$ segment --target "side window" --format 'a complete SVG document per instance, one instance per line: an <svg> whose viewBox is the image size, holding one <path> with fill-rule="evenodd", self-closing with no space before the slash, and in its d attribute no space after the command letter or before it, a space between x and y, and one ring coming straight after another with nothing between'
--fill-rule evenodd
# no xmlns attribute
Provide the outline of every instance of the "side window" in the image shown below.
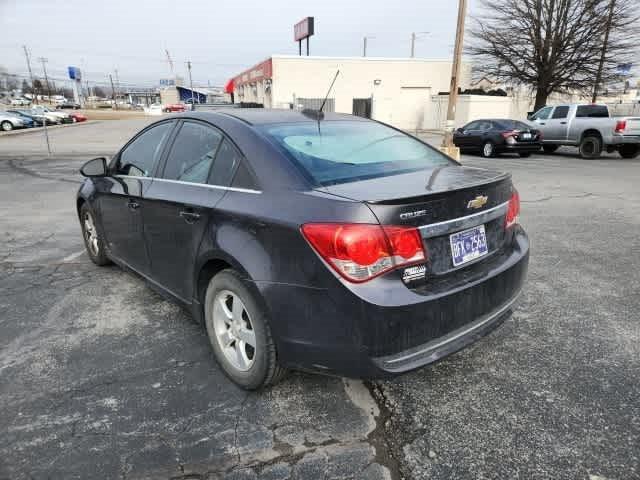
<svg viewBox="0 0 640 480"><path fill-rule="evenodd" d="M477 130L479 126L479 122L475 121L468 124L464 127L464 130Z"/></svg>
<svg viewBox="0 0 640 480"><path fill-rule="evenodd" d="M206 183L215 156L223 136L212 128L202 124L193 122L185 122L178 133L168 156L162 178L195 183Z"/></svg>
<svg viewBox="0 0 640 480"><path fill-rule="evenodd" d="M608 110L606 106L598 105L581 105L577 107L576 118L605 118L609 117Z"/></svg>
<svg viewBox="0 0 640 480"><path fill-rule="evenodd" d="M228 186L230 185L234 173L241 160L241 156L228 140L224 140L217 154L211 174L208 183L213 185Z"/></svg>
<svg viewBox="0 0 640 480"><path fill-rule="evenodd" d="M257 189L257 186L253 176L249 170L246 164L246 160L242 160L239 165L233 180L232 186L236 188L253 189Z"/></svg>
<svg viewBox="0 0 640 480"><path fill-rule="evenodd" d="M120 175L137 176L148 176L152 175L154 168L158 161L164 145L169 134L174 124L173 122L166 122L151 128L140 135L121 152L117 166L116 173Z"/></svg>
<svg viewBox="0 0 640 480"><path fill-rule="evenodd" d="M484 131L488 131L492 129L493 127L492 123L488 121L484 121L481 123L480 130Z"/></svg>
<svg viewBox="0 0 640 480"><path fill-rule="evenodd" d="M532 118L534 120L547 120L549 117L553 108L554 107L544 107L534 114Z"/></svg>
<svg viewBox="0 0 640 480"><path fill-rule="evenodd" d="M552 118L555 119L562 119L567 118L567 117L569 110L569 106L556 106L553 112Z"/></svg>

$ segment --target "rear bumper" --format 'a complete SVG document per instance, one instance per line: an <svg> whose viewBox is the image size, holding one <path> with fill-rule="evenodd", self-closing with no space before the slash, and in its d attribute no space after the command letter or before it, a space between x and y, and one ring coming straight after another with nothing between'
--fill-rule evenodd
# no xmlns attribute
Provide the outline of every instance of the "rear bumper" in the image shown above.
<svg viewBox="0 0 640 480"><path fill-rule="evenodd" d="M404 287L397 271L355 288L346 288L341 284L334 288L313 288L263 282L255 282L269 309L280 360L287 367L364 378L387 377L427 365L465 347L492 331L511 315L528 271L529 243L523 229L517 227L510 245L504 251L460 271L455 279L436 280L415 291Z"/></svg>
<svg viewBox="0 0 640 480"><path fill-rule="evenodd" d="M635 144L640 145L640 135L612 135L610 145Z"/></svg>
<svg viewBox="0 0 640 480"><path fill-rule="evenodd" d="M537 143L525 144L512 144L496 145L496 151L504 153L510 152L525 153L532 153L540 151L542 144L535 142Z"/></svg>

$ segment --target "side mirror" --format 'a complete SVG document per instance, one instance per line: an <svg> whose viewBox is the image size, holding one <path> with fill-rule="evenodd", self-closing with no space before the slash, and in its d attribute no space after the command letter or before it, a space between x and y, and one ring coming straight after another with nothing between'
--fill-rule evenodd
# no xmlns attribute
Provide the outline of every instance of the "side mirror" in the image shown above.
<svg viewBox="0 0 640 480"><path fill-rule="evenodd" d="M103 177L107 175L107 165L106 158L102 157L98 157L88 161L81 167L80 172L83 176L88 177Z"/></svg>

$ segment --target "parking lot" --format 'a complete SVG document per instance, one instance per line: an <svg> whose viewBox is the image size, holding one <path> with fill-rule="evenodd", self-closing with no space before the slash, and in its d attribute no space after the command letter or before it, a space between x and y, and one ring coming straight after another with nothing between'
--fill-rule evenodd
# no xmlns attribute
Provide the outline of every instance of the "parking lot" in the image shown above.
<svg viewBox="0 0 640 480"><path fill-rule="evenodd" d="M370 382L296 373L268 391L247 393L228 381L214 361L205 333L181 308L157 295L139 278L114 267L97 268L85 254L75 209L74 195L81 181L77 169L90 157L112 154L150 118L99 122L49 131L54 155L48 159L42 133L0 137L0 412L0 478L23 479L119 478L332 479L516 478L610 480L640 478L640 163L609 154L598 160L580 160L569 150L553 155L486 159L463 155L463 164L511 171L522 198L521 222L527 229L532 244L530 269L521 304L514 316L490 336L437 364L389 381Z"/></svg>

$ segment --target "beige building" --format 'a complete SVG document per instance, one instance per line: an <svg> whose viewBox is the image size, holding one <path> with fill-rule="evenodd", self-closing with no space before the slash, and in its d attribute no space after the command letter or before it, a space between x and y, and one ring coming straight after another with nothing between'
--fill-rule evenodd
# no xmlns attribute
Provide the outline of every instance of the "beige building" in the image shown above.
<svg viewBox="0 0 640 480"><path fill-rule="evenodd" d="M275 55L233 78L232 85L235 103L243 102L263 104L267 108L318 108L338 69L340 71L325 107L328 111L361 114L408 130L430 128L436 115L433 109L437 106L433 99L440 92L448 92L451 72L451 61L410 58L342 57L328 57ZM460 85L463 89L468 86L471 78L471 66L463 61L460 78Z"/></svg>

